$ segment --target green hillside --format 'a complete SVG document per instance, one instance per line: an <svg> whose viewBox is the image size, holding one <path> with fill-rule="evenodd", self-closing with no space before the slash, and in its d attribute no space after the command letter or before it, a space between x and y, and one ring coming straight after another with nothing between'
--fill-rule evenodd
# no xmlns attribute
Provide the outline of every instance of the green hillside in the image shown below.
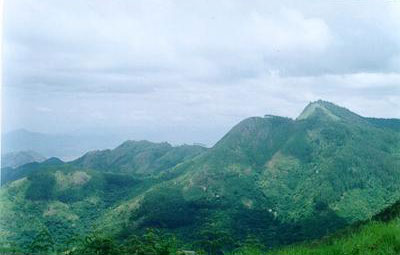
<svg viewBox="0 0 400 255"><path fill-rule="evenodd" d="M400 253L400 202L396 202L396 203L383 210L373 217L372 221L369 221L349 227L344 230L327 237L319 241L315 241L297 245L286 247L280 250L275 250L270 254L283 255L339 255L350 254L375 255L379 254L386 255L395 255Z"/></svg>
<svg viewBox="0 0 400 255"><path fill-rule="evenodd" d="M113 150L96 151L87 153L82 157L71 163L84 168L88 168L101 171L125 173L135 175L147 176L159 173L164 170L171 168L186 160L191 158L205 151L207 149L200 146L184 145L174 147L167 143L153 143L146 141L127 141L122 144Z"/></svg>
<svg viewBox="0 0 400 255"><path fill-rule="evenodd" d="M136 229L142 227L161 227L175 232L189 239L199 239L196 235L206 223L212 223L227 231L236 239L242 239L249 235L255 235L264 243L273 246L320 237L354 222L367 219L399 198L400 186L400 144L399 133L392 129L371 124L367 119L330 103L319 101L309 105L296 121L279 117L251 118L244 120L236 126L211 149L185 166L183 170L177 168L182 174L166 183L154 186L143 198L128 201L138 204L130 215L129 221ZM160 215L154 214L158 207L164 208L160 201L165 201L165 208ZM174 220L177 214L181 219L176 225ZM195 213L185 214L192 209ZM166 208L170 208L166 214Z"/></svg>
<svg viewBox="0 0 400 255"><path fill-rule="evenodd" d="M161 180L157 175L160 171L165 170L197 155L206 149L201 147L188 145L173 147L166 143L158 144L147 142L127 142L115 149L89 153L74 162L65 163L58 159L53 158L41 163L30 163L15 169L9 168L2 169L2 182L4 186L0 190L0 243L15 243L20 247L27 247L42 228L48 229L61 248L73 236L86 234L96 229L96 220L105 212L123 201L139 194ZM145 170L145 162L150 162L152 167L158 164L159 169L154 171L152 177L145 176L138 173L131 172L124 174L126 165L134 166L138 165ZM98 154L119 160L101 168L97 168L96 160L100 160ZM162 166L156 162L163 162ZM135 176L140 174L140 178Z"/></svg>
<svg viewBox="0 0 400 255"><path fill-rule="evenodd" d="M367 220L400 198L400 143L399 120L365 118L329 102L318 101L308 105L296 120L276 116L254 117L244 120L230 130L214 147L207 149L197 146L182 146L174 147L166 143L156 144L144 141L137 142L129 141L113 150L90 152L74 162L65 163L56 160L29 164L13 170L7 170L0 193L0 242L11 242L26 249L41 229L47 229L60 248L65 247L68 240L76 235L84 235L93 231L102 233L119 242L129 240L135 235L142 235L149 228L156 228L181 240L189 250L204 246L204 241L209 239L210 234L226 237L230 244L220 249L234 251L238 243L244 244L250 239L268 249L329 235L354 223Z"/></svg>

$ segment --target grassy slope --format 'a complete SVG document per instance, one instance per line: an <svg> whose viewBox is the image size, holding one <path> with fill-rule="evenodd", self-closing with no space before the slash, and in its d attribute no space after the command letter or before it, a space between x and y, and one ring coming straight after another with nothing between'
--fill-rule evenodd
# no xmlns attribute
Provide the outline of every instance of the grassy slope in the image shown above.
<svg viewBox="0 0 400 255"><path fill-rule="evenodd" d="M400 220L395 220L389 223L379 222L371 222L361 227L356 231L352 231L345 235L327 238L325 240L312 243L287 247L281 250L271 252L271 254L282 255L339 255L343 254L354 255L358 254L361 255L395 255L400 253Z"/></svg>
<svg viewBox="0 0 400 255"><path fill-rule="evenodd" d="M271 252L271 254L282 255L346 255L395 255L400 253L400 202L396 202L396 203L374 216L372 220L363 223L356 226L353 226L331 236L326 237L322 240L309 243L295 245Z"/></svg>

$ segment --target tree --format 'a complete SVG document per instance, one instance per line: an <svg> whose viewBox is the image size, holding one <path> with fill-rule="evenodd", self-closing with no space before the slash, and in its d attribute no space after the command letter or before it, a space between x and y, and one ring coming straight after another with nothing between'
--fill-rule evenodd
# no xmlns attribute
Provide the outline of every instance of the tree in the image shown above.
<svg viewBox="0 0 400 255"><path fill-rule="evenodd" d="M46 228L43 228L36 236L29 246L28 248L31 253L37 253L50 254L55 252L54 248L55 244L54 240L49 232Z"/></svg>
<svg viewBox="0 0 400 255"><path fill-rule="evenodd" d="M206 251L208 255L216 255L223 254L223 250L227 248L228 245L233 243L233 241L229 234L230 233L224 232L226 231L219 230L215 224L206 224L203 230L201 231L200 236L201 240L197 242L198 245Z"/></svg>
<svg viewBox="0 0 400 255"><path fill-rule="evenodd" d="M68 254L73 255L120 255L121 253L120 249L112 238L107 237L103 236L97 233L92 233L82 239L75 239L73 240L77 246L69 248L71 249Z"/></svg>
<svg viewBox="0 0 400 255"><path fill-rule="evenodd" d="M249 254L254 255L258 255L265 254L266 247L254 236L247 236L246 240L242 243L240 243L238 248L236 250L235 248L234 254L241 255Z"/></svg>
<svg viewBox="0 0 400 255"><path fill-rule="evenodd" d="M176 254L177 248L177 241L175 237L171 235L167 235L158 230L149 228L144 235L140 237L133 235L128 241L125 246L126 254L135 255L169 255Z"/></svg>

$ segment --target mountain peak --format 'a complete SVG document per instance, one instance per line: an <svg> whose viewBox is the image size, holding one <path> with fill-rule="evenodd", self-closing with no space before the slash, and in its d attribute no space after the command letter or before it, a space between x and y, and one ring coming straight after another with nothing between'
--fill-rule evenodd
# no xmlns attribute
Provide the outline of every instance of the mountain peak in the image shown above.
<svg viewBox="0 0 400 255"><path fill-rule="evenodd" d="M317 100L308 104L302 112L297 118L297 120L302 120L311 118L317 116L323 116L328 119L335 121L343 120L359 122L361 121L365 121L363 117L351 111L346 108L342 107L330 102L321 100Z"/></svg>
<svg viewBox="0 0 400 255"><path fill-rule="evenodd" d="M319 113L321 113L333 120L339 120L340 118L334 114L329 110L329 106L333 106L338 107L332 103L325 101L321 100L317 100L319 101L310 102L305 108L302 112L297 118L297 120L302 120L307 119Z"/></svg>

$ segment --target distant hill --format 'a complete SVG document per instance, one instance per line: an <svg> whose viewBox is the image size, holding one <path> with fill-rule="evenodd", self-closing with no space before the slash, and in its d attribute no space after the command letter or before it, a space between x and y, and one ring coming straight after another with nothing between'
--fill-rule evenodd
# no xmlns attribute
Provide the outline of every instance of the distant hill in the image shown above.
<svg viewBox="0 0 400 255"><path fill-rule="evenodd" d="M52 157L48 159L41 162L31 162L23 165L16 168L8 167L1 168L1 185L3 185L10 182L32 175L50 168L51 169L64 165L64 162L57 158Z"/></svg>
<svg viewBox="0 0 400 255"><path fill-rule="evenodd" d="M316 101L309 104L296 120L277 116L253 117L243 120L231 129L219 142L209 149L198 146L172 146L166 143L156 143L127 141L113 150L96 151L88 153L74 161L66 163L58 161L28 164L16 169L17 176L7 177L6 184L0 190L0 225L4 226L0 231L0 239L16 242L22 246L26 245L40 226L46 226L60 244L64 243L70 236L87 232L91 225L96 230L120 240L125 240L135 233L141 233L148 228L158 228L175 235L188 244L201 240L210 227L229 236L233 240L243 242L249 237L255 238L268 247L276 247L301 241L319 238L358 222L367 220L400 198L400 133L397 127L398 120L389 120L366 118L334 104L323 101ZM31 221L36 224L25 225Z"/></svg>
<svg viewBox="0 0 400 255"><path fill-rule="evenodd" d="M45 160L46 158L40 154L36 152L32 151L21 151L19 152L12 152L4 154L1 157L1 167L3 168L8 167L15 168L23 165L28 163L37 162L41 162Z"/></svg>
<svg viewBox="0 0 400 255"><path fill-rule="evenodd" d="M122 138L118 137L112 137L100 134L95 134L91 135L78 133L73 135L67 134L48 134L33 132L23 129L19 129L2 135L2 153L9 153L21 151L34 151L42 155L47 158L52 157L58 157L66 161L75 159L88 151L101 148L101 149L112 148L122 141Z"/></svg>
<svg viewBox="0 0 400 255"><path fill-rule="evenodd" d="M93 151L88 153L71 163L77 166L103 171L140 175L150 175L161 172L163 170L171 168L184 161L198 155L206 150L206 148L198 145L185 145L173 147L168 143L153 143L146 141L127 141L122 144L113 150Z"/></svg>
<svg viewBox="0 0 400 255"><path fill-rule="evenodd" d="M148 133L144 133L143 130L125 128L113 130L109 129L99 131L95 130L82 130L65 134L51 134L34 132L23 129L15 130L2 135L2 154L23 151L34 151L42 155L47 158L53 157L57 157L65 161L70 161L78 158L89 151L111 149L119 145L128 139L131 139L137 137L147 137L154 138L154 141L165 141L166 133L168 131L159 131L158 133L153 130ZM206 147L205 145L192 142L200 147ZM171 132L183 133L179 130L172 130ZM188 140L197 141L196 137ZM175 144L183 144L179 142Z"/></svg>

